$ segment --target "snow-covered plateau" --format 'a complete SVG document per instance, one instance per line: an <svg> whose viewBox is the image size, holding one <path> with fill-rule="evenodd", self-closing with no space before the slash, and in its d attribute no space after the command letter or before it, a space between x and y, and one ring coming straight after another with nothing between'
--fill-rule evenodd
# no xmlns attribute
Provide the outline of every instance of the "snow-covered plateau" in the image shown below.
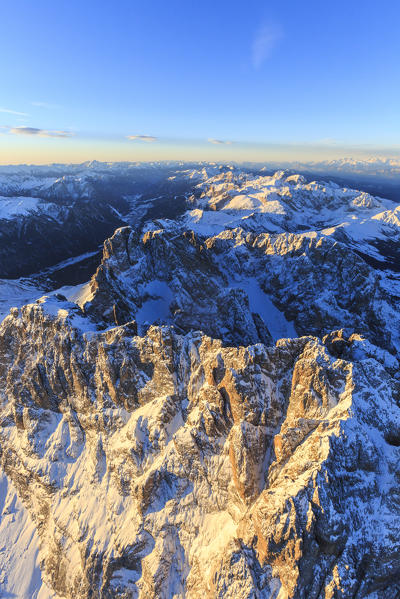
<svg viewBox="0 0 400 599"><path fill-rule="evenodd" d="M400 598L400 205L394 200L290 171L214 164L92 164L69 166L0 168L0 259L4 259L0 291L0 597L35 599L395 599ZM45 235L51 245L65 225L60 250L50 260L37 245ZM28 243L33 260L22 259L21 238ZM378 163L378 169L399 169L398 163ZM100 237L104 240L101 258L94 262ZM11 231L20 232L6 253ZM90 231L91 243L83 243L85 227ZM345 168L362 171L359 161Z"/></svg>

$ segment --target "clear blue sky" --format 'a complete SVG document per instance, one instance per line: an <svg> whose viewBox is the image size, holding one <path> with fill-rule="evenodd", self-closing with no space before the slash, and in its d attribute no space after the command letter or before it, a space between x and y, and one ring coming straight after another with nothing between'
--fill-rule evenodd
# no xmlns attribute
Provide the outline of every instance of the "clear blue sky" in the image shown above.
<svg viewBox="0 0 400 599"><path fill-rule="evenodd" d="M194 2L179 0L113 0L2 0L0 7L0 162L100 159L183 158L235 159L292 155L313 157L379 150L397 153L400 146L400 3L395 0L338 0L331 2L312 0L260 1L205 0ZM150 136L158 139L130 139L126 136Z"/></svg>

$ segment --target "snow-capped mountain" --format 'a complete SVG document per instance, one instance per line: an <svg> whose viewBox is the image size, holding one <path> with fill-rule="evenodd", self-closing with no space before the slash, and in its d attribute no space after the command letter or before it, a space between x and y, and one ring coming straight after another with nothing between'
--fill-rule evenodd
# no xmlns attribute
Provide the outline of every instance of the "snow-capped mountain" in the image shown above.
<svg viewBox="0 0 400 599"><path fill-rule="evenodd" d="M191 192L193 185L204 178L220 171L218 165L197 165L196 170L189 164L113 164L92 162L79 165L69 165L0 167L0 277L17 277L30 275L64 260L96 249L119 226L126 224L139 224L155 207L158 216L172 216L184 210L186 195Z"/></svg>
<svg viewBox="0 0 400 599"><path fill-rule="evenodd" d="M89 163L68 174L76 182L61 194L47 196L56 206L75 201L77 216L84 202L99 201L98 185L114 199L129 198L124 205L107 204L120 214L116 230L106 239L90 277L74 286L66 275L81 267L81 280L97 254L93 249L84 257L69 256L33 277L2 282L4 317L0 327L0 463L3 475L0 481L0 595L42 599L393 599L400 595L400 538L399 463L400 427L399 206L393 200L281 170L272 173L233 165L107 165ZM20 225L28 218L16 210L7 220ZM24 576L15 576L16 563L23 564ZM22 198L14 181L9 193ZM74 184L85 178L82 194Z"/></svg>
<svg viewBox="0 0 400 599"><path fill-rule="evenodd" d="M229 228L243 226L246 230L267 231L271 233L311 231L340 240L368 259L380 261L383 266L397 270L400 265L399 242L399 206L393 201L373 196L366 192L340 187L335 182L307 182L304 176L288 174L284 171L279 171L271 176L250 176L244 173L222 173L197 186L202 190L201 199L195 202L196 208L187 214L185 225L205 234L211 234Z"/></svg>

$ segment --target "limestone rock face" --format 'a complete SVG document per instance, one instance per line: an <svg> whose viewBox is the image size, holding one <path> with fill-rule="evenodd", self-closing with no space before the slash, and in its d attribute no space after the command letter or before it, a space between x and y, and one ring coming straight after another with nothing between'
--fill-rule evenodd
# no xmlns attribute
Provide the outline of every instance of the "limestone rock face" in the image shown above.
<svg viewBox="0 0 400 599"><path fill-rule="evenodd" d="M400 408L398 284L394 274L378 270L351 249L350 239L317 231L292 230L294 225L275 232L244 224L210 231L195 225L192 212L174 220L147 222L143 228L123 227L104 243L103 260L78 304L69 302L59 293L11 310L0 326L0 544L5 536L5 518L16 513L12 539L31 535L34 544L23 555L35 555L33 572L41 571L43 587L23 586L23 598L82 599L392 599L400 597ZM192 201L207 203L209 213L244 210L251 198L243 177L232 172L216 175ZM326 192L311 187L299 176L276 173L273 191L256 196L266 211L276 192L297 210L313 207ZM336 191L327 203L364 211L383 208L377 198ZM14 589L0 575L0 592Z"/></svg>
<svg viewBox="0 0 400 599"><path fill-rule="evenodd" d="M76 307L58 300L48 300L13 311L1 324L0 369L4 384L1 407L1 465L30 512L40 538L42 567L47 585L61 597L335 597L390 596L400 575L400 517L398 495L400 429L399 386L395 375L397 360L356 335L347 339L341 330L334 335L346 344L346 360L330 354L331 338L308 337L282 340L271 348L262 344L229 348L201 333L177 334L172 328L151 326L144 337L133 335L129 324L98 332L92 330Z"/></svg>

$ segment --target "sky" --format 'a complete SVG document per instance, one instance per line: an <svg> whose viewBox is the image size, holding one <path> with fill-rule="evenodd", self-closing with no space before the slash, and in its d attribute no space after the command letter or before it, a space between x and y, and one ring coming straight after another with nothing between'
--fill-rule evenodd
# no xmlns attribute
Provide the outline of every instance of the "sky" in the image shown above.
<svg viewBox="0 0 400 599"><path fill-rule="evenodd" d="M400 4L397 0L305 1L217 0L210 1L160 0L2 0L0 4L0 163L80 162L84 160L161 160L165 159L212 160L318 160L353 155L400 156Z"/></svg>

